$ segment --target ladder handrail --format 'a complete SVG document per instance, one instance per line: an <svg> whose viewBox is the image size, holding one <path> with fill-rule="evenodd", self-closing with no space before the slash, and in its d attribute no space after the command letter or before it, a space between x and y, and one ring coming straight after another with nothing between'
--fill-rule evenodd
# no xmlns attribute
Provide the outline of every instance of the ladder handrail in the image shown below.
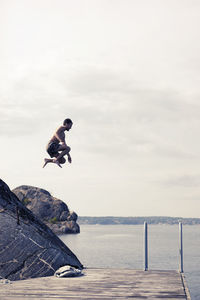
<svg viewBox="0 0 200 300"><path fill-rule="evenodd" d="M179 222L179 272L182 273L183 273L183 235L182 222ZM147 271L148 269L148 225L146 221L144 223L144 271Z"/></svg>

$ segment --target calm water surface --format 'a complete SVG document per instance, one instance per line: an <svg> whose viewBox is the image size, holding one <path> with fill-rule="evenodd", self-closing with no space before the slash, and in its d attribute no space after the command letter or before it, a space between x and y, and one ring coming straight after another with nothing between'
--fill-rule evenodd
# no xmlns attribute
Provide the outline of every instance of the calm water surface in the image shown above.
<svg viewBox="0 0 200 300"><path fill-rule="evenodd" d="M85 267L129 268L138 269L143 269L143 226L139 225L81 225L81 233L77 235L65 235L59 236L63 241L76 255ZM179 268L179 230L178 225L149 225L149 269L176 270ZM189 287L192 300L200 300L200 225L183 225L183 232L184 260L184 270L187 282Z"/></svg>

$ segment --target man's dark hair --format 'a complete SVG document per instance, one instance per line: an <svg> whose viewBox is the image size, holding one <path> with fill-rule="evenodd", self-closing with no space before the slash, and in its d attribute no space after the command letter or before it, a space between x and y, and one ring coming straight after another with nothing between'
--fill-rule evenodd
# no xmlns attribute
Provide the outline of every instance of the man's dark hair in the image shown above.
<svg viewBox="0 0 200 300"><path fill-rule="evenodd" d="M68 118L63 121L63 125L68 124L72 124L72 120Z"/></svg>

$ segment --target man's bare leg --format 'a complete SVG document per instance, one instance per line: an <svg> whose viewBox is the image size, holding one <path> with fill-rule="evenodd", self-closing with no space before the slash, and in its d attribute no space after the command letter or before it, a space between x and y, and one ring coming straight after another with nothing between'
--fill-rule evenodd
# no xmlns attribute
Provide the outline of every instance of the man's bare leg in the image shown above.
<svg viewBox="0 0 200 300"><path fill-rule="evenodd" d="M62 151L57 157L56 159L58 162L62 160L66 154L68 157L68 161L70 164L72 160L70 155L69 152L71 151L70 147L67 147L67 149L61 149Z"/></svg>
<svg viewBox="0 0 200 300"><path fill-rule="evenodd" d="M57 164L61 169L63 167L59 164L64 164L66 161L64 157L66 154L68 157L68 162L71 163L71 157L69 153L71 151L70 147L64 148L64 151L62 146L61 145L60 150L59 149L57 150L62 152L61 153L54 156L56 158L52 159L49 159L45 158L44 160L45 162L43 166L43 168L49 163L53 163Z"/></svg>

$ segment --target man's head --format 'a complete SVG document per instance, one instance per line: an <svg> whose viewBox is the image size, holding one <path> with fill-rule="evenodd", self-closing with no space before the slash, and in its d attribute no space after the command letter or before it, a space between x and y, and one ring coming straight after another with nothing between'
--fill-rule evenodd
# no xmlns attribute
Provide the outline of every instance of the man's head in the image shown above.
<svg viewBox="0 0 200 300"><path fill-rule="evenodd" d="M71 119L68 118L63 121L63 127L64 125L66 129L68 132L71 128L73 124L73 123Z"/></svg>

